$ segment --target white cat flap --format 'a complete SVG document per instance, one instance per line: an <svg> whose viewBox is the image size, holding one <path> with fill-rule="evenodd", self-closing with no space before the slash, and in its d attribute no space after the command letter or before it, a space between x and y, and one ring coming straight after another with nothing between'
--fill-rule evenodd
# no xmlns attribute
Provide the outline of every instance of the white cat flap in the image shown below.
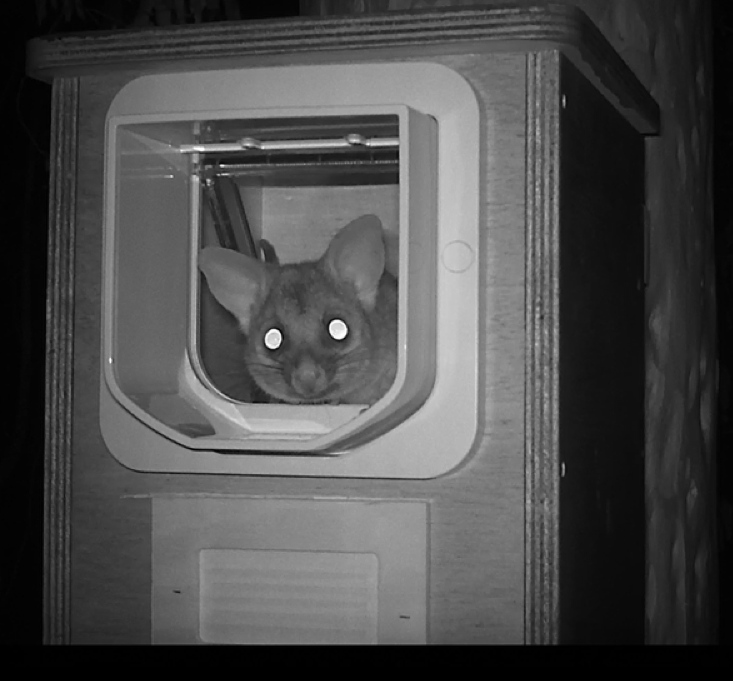
<svg viewBox="0 0 733 681"><path fill-rule="evenodd" d="M434 63L397 63L265 68L143 76L120 90L108 111L106 136L101 428L108 449L121 462L133 469L254 474L433 477L454 468L471 448L478 426L478 108L471 86L454 71Z"/></svg>

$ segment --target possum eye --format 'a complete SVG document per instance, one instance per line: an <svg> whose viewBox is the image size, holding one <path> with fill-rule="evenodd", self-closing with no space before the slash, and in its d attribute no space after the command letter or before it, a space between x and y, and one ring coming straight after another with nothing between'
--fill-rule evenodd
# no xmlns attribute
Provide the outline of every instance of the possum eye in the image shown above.
<svg viewBox="0 0 733 681"><path fill-rule="evenodd" d="M279 349L282 345L283 341L283 334L278 328L274 327L266 331L263 338L263 342L266 348L272 351Z"/></svg>
<svg viewBox="0 0 733 681"><path fill-rule="evenodd" d="M336 341L342 341L346 339L349 333L348 325L341 318L333 318L328 323L327 327L329 336Z"/></svg>

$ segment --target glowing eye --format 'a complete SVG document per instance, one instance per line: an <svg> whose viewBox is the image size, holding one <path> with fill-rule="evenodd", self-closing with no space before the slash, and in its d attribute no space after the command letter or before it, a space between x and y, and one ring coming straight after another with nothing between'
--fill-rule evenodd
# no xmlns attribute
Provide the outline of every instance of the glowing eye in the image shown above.
<svg viewBox="0 0 733 681"><path fill-rule="evenodd" d="M264 344L268 349L273 351L278 349L282 344L283 338L282 334L280 330L276 328L271 328L265 333L264 338Z"/></svg>
<svg viewBox="0 0 733 681"><path fill-rule="evenodd" d="M349 329L346 323L342 320L338 318L333 318L328 325L328 330L329 334L334 340L341 341L348 337Z"/></svg>

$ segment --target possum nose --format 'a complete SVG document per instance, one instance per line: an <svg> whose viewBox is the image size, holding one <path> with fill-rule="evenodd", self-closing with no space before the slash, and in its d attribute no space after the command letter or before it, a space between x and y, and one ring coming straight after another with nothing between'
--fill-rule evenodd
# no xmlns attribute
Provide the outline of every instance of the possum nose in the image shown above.
<svg viewBox="0 0 733 681"><path fill-rule="evenodd" d="M291 377L291 383L294 390L304 397L315 395L323 391L326 387L327 383L326 374L323 368L310 357L307 357L302 359L294 370Z"/></svg>

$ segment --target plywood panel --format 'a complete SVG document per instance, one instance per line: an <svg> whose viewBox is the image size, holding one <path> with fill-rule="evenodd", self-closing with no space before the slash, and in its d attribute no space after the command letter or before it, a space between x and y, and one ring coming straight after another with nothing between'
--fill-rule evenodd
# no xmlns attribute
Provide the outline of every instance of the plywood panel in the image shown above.
<svg viewBox="0 0 733 681"><path fill-rule="evenodd" d="M482 241L483 333L482 434L471 459L460 469L439 479L424 481L320 479L144 474L125 469L106 451L98 426L103 139L105 111L118 89L135 74L83 77L81 84L76 293L72 542L72 630L74 643L107 642L145 643L150 641L150 494L182 494L389 499L415 499L431 501L430 554L430 642L474 642L521 643L524 636L524 346L524 132L525 58L523 54L465 55L435 58L465 75L478 94L482 115L482 142L487 150L482 165Z"/></svg>

